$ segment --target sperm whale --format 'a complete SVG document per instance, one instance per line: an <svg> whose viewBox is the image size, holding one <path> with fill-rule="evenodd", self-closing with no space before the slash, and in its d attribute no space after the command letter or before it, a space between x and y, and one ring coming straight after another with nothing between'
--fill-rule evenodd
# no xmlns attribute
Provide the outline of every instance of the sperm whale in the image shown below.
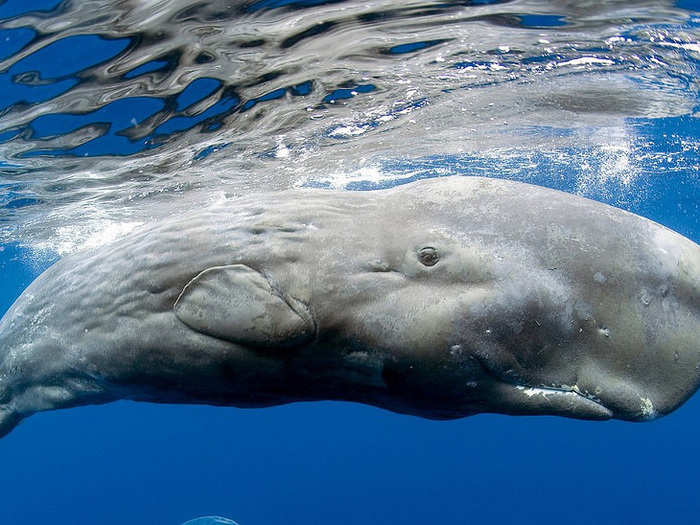
<svg viewBox="0 0 700 525"><path fill-rule="evenodd" d="M63 258L36 278L0 321L0 435L6 434L23 419L36 412L125 399L149 402L261 407L299 401L332 399L359 402L432 419L451 419L487 412L510 414L546 414L587 419L648 420L671 412L698 388L700 361L700 247L692 241L645 218L567 193L516 182L475 177L443 177L373 192L343 192L309 189L245 196L154 224L103 247Z"/></svg>

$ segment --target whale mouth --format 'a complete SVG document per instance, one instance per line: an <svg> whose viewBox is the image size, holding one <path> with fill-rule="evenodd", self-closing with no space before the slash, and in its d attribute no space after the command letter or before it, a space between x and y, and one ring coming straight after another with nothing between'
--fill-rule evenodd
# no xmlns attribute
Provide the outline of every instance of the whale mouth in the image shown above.
<svg viewBox="0 0 700 525"><path fill-rule="evenodd" d="M530 414L555 415L580 419L604 420L613 418L613 412L598 400L580 391L577 386L550 387L522 385L501 382L500 384L507 390L506 398L514 413L523 414Z"/></svg>
<svg viewBox="0 0 700 525"><path fill-rule="evenodd" d="M578 419L595 420L606 420L614 417L613 411L607 407L597 398L581 390L578 385L538 386L530 385L524 382L515 381L511 378L505 378L492 369L484 358L476 356L478 361L485 372L495 381L494 394L499 398L499 402L495 403L504 413L516 415L554 415Z"/></svg>

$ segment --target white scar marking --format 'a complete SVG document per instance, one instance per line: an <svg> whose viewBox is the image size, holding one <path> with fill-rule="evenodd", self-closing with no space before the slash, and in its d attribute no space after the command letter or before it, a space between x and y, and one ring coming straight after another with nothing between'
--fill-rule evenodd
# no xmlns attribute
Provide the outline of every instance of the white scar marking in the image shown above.
<svg viewBox="0 0 700 525"><path fill-rule="evenodd" d="M652 419L656 417L657 413L650 398L640 397L641 404L640 408L641 412L641 415L648 419Z"/></svg>
<svg viewBox="0 0 700 525"><path fill-rule="evenodd" d="M541 395L545 398L550 395L563 395L561 394L569 395L573 395L577 396L580 395L571 390L559 389L552 389L532 387L516 386L517 389L522 391L526 396L531 397L537 395Z"/></svg>

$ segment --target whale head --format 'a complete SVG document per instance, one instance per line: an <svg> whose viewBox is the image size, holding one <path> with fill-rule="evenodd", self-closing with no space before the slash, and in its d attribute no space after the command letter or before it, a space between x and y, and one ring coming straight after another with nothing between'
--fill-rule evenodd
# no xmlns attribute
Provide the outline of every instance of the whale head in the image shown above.
<svg viewBox="0 0 700 525"><path fill-rule="evenodd" d="M384 351L382 374L389 395L381 403L393 409L434 418L453 418L482 412L558 415L586 419L650 420L673 411L698 389L700 362L700 247L690 240L644 218L593 201L542 188L508 182L473 178L436 180L416 190L410 186L392 195L384 207L392 215L375 240L380 257L368 265L378 300L365 305L355 317L361 321L351 330L362 335L368 346Z"/></svg>

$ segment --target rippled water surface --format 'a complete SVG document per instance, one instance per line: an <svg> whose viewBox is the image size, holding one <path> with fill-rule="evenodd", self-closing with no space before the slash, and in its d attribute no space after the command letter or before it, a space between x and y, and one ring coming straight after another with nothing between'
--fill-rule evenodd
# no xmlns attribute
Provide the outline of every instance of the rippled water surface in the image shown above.
<svg viewBox="0 0 700 525"><path fill-rule="evenodd" d="M475 174L526 180L584 194L636 211L656 197L649 188L668 183L679 207L697 213L697 201L686 196L700 190L698 170L698 80L700 16L689 1L474 0L461 2L273 0L244 1L122 0L7 2L0 8L0 240L63 253L109 240L152 218L232 195L306 185L355 189L382 187L414 178L450 174Z"/></svg>

